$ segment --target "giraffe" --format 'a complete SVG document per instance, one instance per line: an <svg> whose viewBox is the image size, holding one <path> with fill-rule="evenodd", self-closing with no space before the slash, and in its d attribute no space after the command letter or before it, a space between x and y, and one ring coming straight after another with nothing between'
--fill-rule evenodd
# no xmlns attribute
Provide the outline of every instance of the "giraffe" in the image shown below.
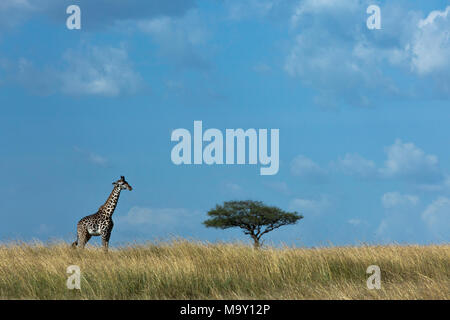
<svg viewBox="0 0 450 320"><path fill-rule="evenodd" d="M121 176L121 178L115 182L113 182L114 188L106 201L99 209L96 213L85 217L80 220L77 225L77 240L71 245L75 249L78 245L82 248L84 248L86 244L92 236L101 236L103 249L108 252L109 241L113 225L112 216L117 205L121 191L127 189L131 191L132 187L129 185L124 176Z"/></svg>

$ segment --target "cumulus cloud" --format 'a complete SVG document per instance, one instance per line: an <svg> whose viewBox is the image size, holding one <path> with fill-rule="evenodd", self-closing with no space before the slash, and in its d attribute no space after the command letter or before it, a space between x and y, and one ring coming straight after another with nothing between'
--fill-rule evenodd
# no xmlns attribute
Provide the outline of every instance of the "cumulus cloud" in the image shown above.
<svg viewBox="0 0 450 320"><path fill-rule="evenodd" d="M108 159L105 157L93 152L85 150L79 147L75 146L73 149L75 152L83 156L83 158L87 160L91 163L95 165L105 167L108 163Z"/></svg>
<svg viewBox="0 0 450 320"><path fill-rule="evenodd" d="M106 158L97 154L91 153L89 155L89 159L92 163L103 166L107 164L107 162L108 162Z"/></svg>
<svg viewBox="0 0 450 320"><path fill-rule="evenodd" d="M255 64L252 68L252 70L258 73L265 74L265 73L269 73L272 69L268 64L262 63L257 63L259 64Z"/></svg>
<svg viewBox="0 0 450 320"><path fill-rule="evenodd" d="M16 60L2 59L2 63L0 64L0 68L3 69L3 80L1 84L12 83L19 84L34 94L43 96L51 94L55 92L55 86L58 82L56 71L55 69L47 66L41 66L37 67L31 60L21 57ZM39 78L39 82L35 80Z"/></svg>
<svg viewBox="0 0 450 320"><path fill-rule="evenodd" d="M324 1L301 1L295 9L290 19L292 27L299 31L295 37L290 51L286 59L284 68L289 75L299 79L304 86L312 87L318 91L316 102L321 105L328 107L335 107L340 101L359 106L366 106L370 104L371 91L378 86L388 90L390 83L374 65L373 61L367 60L356 55L354 49L364 41L364 26L361 22L362 17L358 12L366 9L356 1Z"/></svg>
<svg viewBox="0 0 450 320"><path fill-rule="evenodd" d="M404 143L399 139L397 139L394 144L386 148L387 158L383 167L379 169L382 176L390 178L400 178L420 184L426 185L443 183L444 175L439 166L439 162L437 156L426 153L412 143Z"/></svg>
<svg viewBox="0 0 450 320"><path fill-rule="evenodd" d="M36 229L36 233L41 236L46 235L47 235L51 232L53 228L46 224L40 224Z"/></svg>
<svg viewBox="0 0 450 320"><path fill-rule="evenodd" d="M361 225L362 221L359 219L350 219L346 222L356 227L357 226Z"/></svg>
<svg viewBox="0 0 450 320"><path fill-rule="evenodd" d="M299 155L291 161L291 173L295 176L297 176L307 181L312 182L323 182L327 180L327 170L323 169L316 163L312 160L303 155Z"/></svg>
<svg viewBox="0 0 450 320"><path fill-rule="evenodd" d="M450 63L449 59L450 55L450 5L443 11L432 11L426 18L419 21L417 29L415 33L411 49L413 53L412 61L411 62L413 70L420 74L426 74L434 72L440 72L444 70L448 70Z"/></svg>
<svg viewBox="0 0 450 320"><path fill-rule="evenodd" d="M52 66L35 66L33 62L25 58L19 58L15 61L7 60L3 64L5 76L9 83L15 83L21 85L33 93L40 95L47 95L58 93L73 95L97 95L111 97L135 93L144 87L144 82L139 73L134 70L125 47L110 47L88 46L76 50L70 49L65 52L62 57L63 64L56 63Z"/></svg>
<svg viewBox="0 0 450 320"><path fill-rule="evenodd" d="M344 156L330 162L327 168L323 168L312 160L302 155L296 157L291 163L291 171L292 175L300 177L310 182L322 182L327 180L329 176L329 172L341 172L345 174L363 178L384 179L393 179L413 184L417 187L423 190L441 190L449 188L450 184L450 175L445 173L440 166L438 157L432 154L428 154L411 142L404 142L400 139L396 139L393 144L384 148L386 155L386 159L383 165L378 165L372 160L367 159L356 153L347 153Z"/></svg>
<svg viewBox="0 0 450 320"><path fill-rule="evenodd" d="M386 209L385 215L377 228L375 233L380 240L401 242L406 241L410 243L418 240L422 241L425 239L428 241L448 241L450 232L450 199L447 197L440 196L429 204L424 210L418 206L419 199L415 196L393 192L385 194L382 198L383 205Z"/></svg>
<svg viewBox="0 0 450 320"><path fill-rule="evenodd" d="M365 10L370 3L366 1L333 1L325 0L315 1L305 0L299 2L297 7L292 12L290 20L291 26L296 34L293 39L291 48L286 58L284 68L289 75L298 79L305 86L311 87L317 91L316 103L328 107L333 107L342 102L348 105L371 106L382 97L391 97L400 96L412 98L421 95L427 98L429 93L449 96L450 80L448 69L450 53L449 48L449 32L450 16L448 10L431 12L426 18L421 19L422 13L411 11L397 4L387 3L382 8L382 30L368 30L365 24ZM417 80L420 81L421 90L416 90ZM439 81L433 82L427 81L427 76ZM393 68L398 76L391 77Z"/></svg>
<svg viewBox="0 0 450 320"><path fill-rule="evenodd" d="M88 0L78 0L77 3L83 10L85 23L105 24L116 21L145 19L162 16L171 16L176 17L184 15L188 10L196 6L195 0L177 0L173 1L155 0L150 1L132 0L123 1L119 0L98 0L94 1ZM58 3L63 2L64 9L65 8L74 1L68 0L61 1L57 0Z"/></svg>
<svg viewBox="0 0 450 320"><path fill-rule="evenodd" d="M225 189L231 193L236 194L242 194L243 190L244 191L242 187L238 184L230 182L226 182L228 183L225 183Z"/></svg>
<svg viewBox="0 0 450 320"><path fill-rule="evenodd" d="M433 11L424 19L419 21L418 26L415 32L410 46L412 54L411 63L411 69L418 74L422 76L430 76L434 81L438 88L438 92L448 98L450 94L450 5L443 11Z"/></svg>
<svg viewBox="0 0 450 320"><path fill-rule="evenodd" d="M2 0L0 3L0 27L4 28L13 27L19 24L25 20L30 13L36 10L36 9L29 0Z"/></svg>
<svg viewBox="0 0 450 320"><path fill-rule="evenodd" d="M286 182L278 181L272 181L268 182L264 182L263 184L271 189L275 191L283 194L290 195L291 193L291 191L287 183Z"/></svg>
<svg viewBox="0 0 450 320"><path fill-rule="evenodd" d="M181 216L187 215L187 210L183 209L164 208L162 209L154 209L142 207L132 207L126 216L121 216L117 218L117 222L129 225L130 226L140 226L149 224L162 225L170 225L177 222L176 219Z"/></svg>
<svg viewBox="0 0 450 320"><path fill-rule="evenodd" d="M98 29L115 27L115 31L144 32L150 34L159 47L162 57L169 59L179 66L186 66L204 69L210 67L203 54L205 50L201 46L204 42L207 28L200 23L202 19L198 17L195 0L151 1L132 0L128 1L114 0L99 0L95 1L79 0L76 4L81 7L82 19L82 30L87 31L97 31ZM106 61L110 57L115 64L125 62L125 52L119 48L110 48L101 53L94 49L87 53L93 63L85 62L75 54L67 52L66 57L73 61L71 67L75 70L80 69L85 73L72 81L77 83L67 84L66 78L62 79L64 92L68 93L97 94L112 96L119 94L125 88L125 83L129 83L128 89L134 90L136 83L136 75L122 63L120 67L124 77L123 81L116 78ZM70 0L1 0L0 5L0 26L7 23L12 25L16 25L36 16L47 18L64 26L66 17L66 7L75 4ZM48 74L40 79L54 79ZM108 74L102 74L103 69Z"/></svg>
<svg viewBox="0 0 450 320"><path fill-rule="evenodd" d="M240 20L252 17L262 17L268 14L280 1L278 0L248 0L244 1L240 0L225 0L224 3L226 8L228 12L228 18L232 20Z"/></svg>
<svg viewBox="0 0 450 320"><path fill-rule="evenodd" d="M295 198L291 201L289 206L290 210L294 210L306 216L310 214L315 215L319 215L324 212L331 207L331 201L329 197L325 195L321 195L319 199L315 199Z"/></svg>
<svg viewBox="0 0 450 320"><path fill-rule="evenodd" d="M197 212L192 211L182 208L152 208L135 206L130 209L126 215L122 216L116 216L115 221L116 225L119 225L122 230L127 233L129 232L144 236L153 235L158 236L181 235L186 231L191 230L200 224L202 216Z"/></svg>
<svg viewBox="0 0 450 320"><path fill-rule="evenodd" d="M294 8L290 21L292 26L295 27L299 25L300 20L304 17L308 15L315 15L320 14L327 15L339 13L340 14L348 12L356 12L359 6L359 0L338 1L330 0L305 0L301 1L298 1L298 3Z"/></svg>
<svg viewBox="0 0 450 320"><path fill-rule="evenodd" d="M426 224L432 233L439 239L448 241L450 233L450 199L446 197L440 197L427 206L421 216L423 220Z"/></svg>
<svg viewBox="0 0 450 320"><path fill-rule="evenodd" d="M191 67L201 69L205 69L209 68L209 63L203 53L207 50L203 50L209 35L207 27L203 24L202 20L197 10L191 10L182 17L167 17L169 16L157 17L152 19L142 20L137 23L137 28L141 31L150 35L159 46L160 53L165 59L169 59L180 67Z"/></svg>
<svg viewBox="0 0 450 320"><path fill-rule="evenodd" d="M122 47L117 48L113 47L100 47L92 46L80 52L69 50L65 53L63 58L67 63L67 68L58 75L61 79L61 90L63 93L77 95L93 95L116 96L123 94L131 94L137 92L141 85L142 80L139 74L134 71L126 50Z"/></svg>
<svg viewBox="0 0 450 320"><path fill-rule="evenodd" d="M344 157L340 157L337 161L332 163L332 166L346 174L359 176L362 177L367 177L375 175L377 171L375 162L371 160L366 159L360 155L356 153L347 153Z"/></svg>
<svg viewBox="0 0 450 320"><path fill-rule="evenodd" d="M419 203L419 199L417 196L406 194L402 194L398 192L389 192L384 194L381 198L381 201L384 208L389 209L404 206L408 206L410 207L415 206Z"/></svg>
<svg viewBox="0 0 450 320"><path fill-rule="evenodd" d="M196 7L195 0L175 0L171 1L155 0L150 1L132 0L125 1L117 0L77 0L75 3L71 0L2 0L0 3L0 24L14 26L23 22L37 14L47 17L51 20L58 23L64 23L66 16L66 8L70 5L76 4L82 9L82 28L86 30L101 27L105 28L113 26L117 22L152 18L162 16L182 16L190 9Z"/></svg>
<svg viewBox="0 0 450 320"><path fill-rule="evenodd" d="M422 239L429 237L425 235L425 231L420 220L420 215L418 210L413 210L414 206L408 205L399 205L397 206L387 208L384 215L375 231L375 235L378 240L386 242L408 242L410 243L416 241L422 237ZM409 202L408 200L402 199L401 200Z"/></svg>

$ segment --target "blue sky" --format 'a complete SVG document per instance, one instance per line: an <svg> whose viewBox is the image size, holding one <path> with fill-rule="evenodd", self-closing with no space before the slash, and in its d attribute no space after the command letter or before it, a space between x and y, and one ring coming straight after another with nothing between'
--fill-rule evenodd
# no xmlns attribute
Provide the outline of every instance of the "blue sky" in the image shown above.
<svg viewBox="0 0 450 320"><path fill-rule="evenodd" d="M124 175L134 188L133 192L123 192L114 217L115 225L110 244L170 238L176 236L211 241L247 240L240 230L209 230L201 224L210 208L229 200L252 199L302 213L306 217L296 225L281 228L265 236L266 242L303 246L349 245L362 243L440 243L449 241L450 227L450 111L450 7L447 1L343 1L321 0L169 1L3 0L0 5L0 166L3 178L0 188L0 240L61 239L73 241L77 220L95 212L110 193L113 181ZM171 160L171 132L179 127L193 130L193 120L201 120L205 129L263 128L280 130L280 170L275 176L261 176L257 165L175 166ZM82 15L82 30L68 30L66 8L72 4L80 5ZM381 7L381 30L368 30L366 8L372 4Z"/></svg>

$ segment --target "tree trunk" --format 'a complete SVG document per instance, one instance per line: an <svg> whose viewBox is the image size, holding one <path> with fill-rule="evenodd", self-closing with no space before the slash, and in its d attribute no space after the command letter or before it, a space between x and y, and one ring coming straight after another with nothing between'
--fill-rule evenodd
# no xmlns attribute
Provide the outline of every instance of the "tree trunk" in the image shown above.
<svg viewBox="0 0 450 320"><path fill-rule="evenodd" d="M256 235L252 235L252 238L254 242L254 247L255 249L259 249L261 245L259 239Z"/></svg>

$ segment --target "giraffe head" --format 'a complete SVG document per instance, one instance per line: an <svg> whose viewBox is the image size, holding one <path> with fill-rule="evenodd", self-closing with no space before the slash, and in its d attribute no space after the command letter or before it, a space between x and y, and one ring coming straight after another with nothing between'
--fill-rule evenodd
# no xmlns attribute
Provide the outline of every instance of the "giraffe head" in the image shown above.
<svg viewBox="0 0 450 320"><path fill-rule="evenodd" d="M130 192L133 189L128 183L125 179L124 175L123 177L122 175L121 178L115 182L113 182L114 187L115 186L119 186L121 189L122 190L128 189Z"/></svg>

